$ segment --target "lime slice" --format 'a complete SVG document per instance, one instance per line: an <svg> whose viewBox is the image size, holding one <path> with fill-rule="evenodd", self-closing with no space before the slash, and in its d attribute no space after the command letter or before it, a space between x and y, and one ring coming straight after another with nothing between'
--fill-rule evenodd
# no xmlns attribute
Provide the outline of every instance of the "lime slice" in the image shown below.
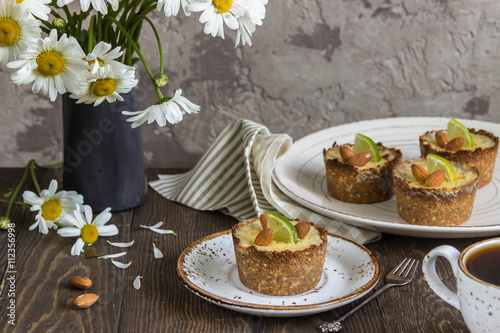
<svg viewBox="0 0 500 333"><path fill-rule="evenodd" d="M448 161L444 158L440 156L433 154L428 154L426 158L427 162L427 170L429 174L437 170L444 170L446 174L446 179L449 181L454 181L454 175L453 170Z"/></svg>
<svg viewBox="0 0 500 333"><path fill-rule="evenodd" d="M298 233L295 227L287 218L280 214L273 212L267 211L269 218L267 224L268 228L272 228L275 232L273 239L278 242L295 243L299 241Z"/></svg>
<svg viewBox="0 0 500 333"><path fill-rule="evenodd" d="M380 161L380 153L378 148L374 141L370 138L364 135L358 133L358 134L355 135L355 139L353 149L354 154L356 154L366 152L371 152L372 156L371 161L377 162Z"/></svg>
<svg viewBox="0 0 500 333"><path fill-rule="evenodd" d="M474 142L472 137L468 129L461 123L454 119L452 119L448 122L447 129L447 133L450 137L452 139L458 137L462 137L465 141L464 145L469 147L473 147L474 146Z"/></svg>

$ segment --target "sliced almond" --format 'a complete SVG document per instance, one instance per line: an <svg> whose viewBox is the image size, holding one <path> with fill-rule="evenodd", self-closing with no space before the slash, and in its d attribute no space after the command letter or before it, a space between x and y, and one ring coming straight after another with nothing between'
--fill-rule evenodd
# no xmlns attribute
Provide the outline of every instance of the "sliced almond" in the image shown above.
<svg viewBox="0 0 500 333"><path fill-rule="evenodd" d="M436 170L427 177L425 181L425 186L430 187L438 187L442 184L446 177L445 171L443 170Z"/></svg>
<svg viewBox="0 0 500 333"><path fill-rule="evenodd" d="M439 131L435 133L435 137L437 142L440 147L444 148L446 145L451 139L446 132L442 131Z"/></svg>
<svg viewBox="0 0 500 333"><path fill-rule="evenodd" d="M350 158L349 157L348 163L354 166L359 166L357 167L363 166L371 159L372 155L372 153L370 152L364 152L356 154L355 155Z"/></svg>
<svg viewBox="0 0 500 333"><path fill-rule="evenodd" d="M257 237L255 239L254 244L260 246L268 246L271 242L274 236L274 230L270 228L268 228L263 230L257 235Z"/></svg>
<svg viewBox="0 0 500 333"><path fill-rule="evenodd" d="M353 152L349 147L345 146L340 146L339 151L341 156L343 160L343 162L348 163L349 159L355 154Z"/></svg>
<svg viewBox="0 0 500 333"><path fill-rule="evenodd" d="M267 229L267 223L269 219L269 216L266 214L261 214L260 217L260 222L262 226L263 229Z"/></svg>
<svg viewBox="0 0 500 333"><path fill-rule="evenodd" d="M68 281L71 285L79 289L89 289L92 285L92 281L88 278L79 276L75 276L69 280Z"/></svg>
<svg viewBox="0 0 500 333"><path fill-rule="evenodd" d="M448 142L445 146L446 151L447 150L454 151L459 151L462 147L464 143L464 138L460 137L456 137Z"/></svg>
<svg viewBox="0 0 500 333"><path fill-rule="evenodd" d="M427 170L425 168L420 165L416 164L412 164L411 167L411 169L412 173L417 180L418 182L425 183L425 181L428 176L429 175Z"/></svg>
<svg viewBox="0 0 500 333"><path fill-rule="evenodd" d="M77 308L87 308L94 304L99 298L99 296L95 294L91 293L86 293L75 298L73 302L73 305Z"/></svg>
<svg viewBox="0 0 500 333"><path fill-rule="evenodd" d="M309 222L300 222L295 225L298 235L298 237L301 239L305 238L310 229L311 223Z"/></svg>

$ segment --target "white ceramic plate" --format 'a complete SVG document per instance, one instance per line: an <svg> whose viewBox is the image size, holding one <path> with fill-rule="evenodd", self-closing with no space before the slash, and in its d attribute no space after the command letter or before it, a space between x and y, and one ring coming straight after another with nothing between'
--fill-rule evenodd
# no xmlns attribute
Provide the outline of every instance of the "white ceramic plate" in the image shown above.
<svg viewBox="0 0 500 333"><path fill-rule="evenodd" d="M446 128L449 118L425 117L413 118L389 118L357 122L334 127L317 132L296 141L288 151L278 159L273 174L274 183L290 198L310 209L331 218L364 228L387 233L420 237L444 238L480 237L500 234L500 163L497 158L494 175L491 183L478 190L471 218L459 226L447 227L410 225L398 216L395 198L377 204L352 204L339 201L328 194L326 184L326 177L322 150L330 148L335 141L339 144L352 143L356 133L362 133L370 137L376 142L382 142L385 146L399 148L403 154L403 160L420 159L419 136L428 131ZM484 129L500 136L500 124L473 120L457 119L469 128Z"/></svg>
<svg viewBox="0 0 500 333"><path fill-rule="evenodd" d="M235 260L231 229L208 236L194 243L184 250L178 260L177 269L178 274L184 285L192 292L204 299L225 308L245 313L259 316L282 317L302 316L327 311L347 304L365 295L376 285L379 277L379 264L371 252L361 245L344 237L330 234L328 238L328 245L322 278L316 287L304 293L292 296L270 296L253 291L242 284L239 279Z"/></svg>

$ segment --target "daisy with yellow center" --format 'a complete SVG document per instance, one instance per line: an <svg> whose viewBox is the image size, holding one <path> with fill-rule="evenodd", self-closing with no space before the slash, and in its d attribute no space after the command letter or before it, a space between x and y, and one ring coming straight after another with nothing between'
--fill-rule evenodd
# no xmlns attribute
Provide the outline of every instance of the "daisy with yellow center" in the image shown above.
<svg viewBox="0 0 500 333"><path fill-rule="evenodd" d="M35 44L37 40L40 36L41 30L39 26L40 22L35 20L24 6L19 5L14 1L0 1L0 66L5 66L8 62L20 59L21 54L30 45Z"/></svg>
<svg viewBox="0 0 500 333"><path fill-rule="evenodd" d="M236 30L239 26L239 18L245 15L249 8L248 0L194 0L188 5L187 10L191 12L203 12L200 17L199 21L205 24L204 31L206 34L210 34L214 37L217 36L224 38L224 23L229 29Z"/></svg>
<svg viewBox="0 0 500 333"><path fill-rule="evenodd" d="M155 121L157 122L159 126L165 126L167 121L172 124L178 123L182 120L185 113L197 113L201 107L191 102L185 97L181 96L183 90L178 89L172 97L163 100L152 106L151 106L144 110L140 111L123 111L122 114L130 116L127 120L128 122L132 122L131 127L134 128L139 126L146 122L149 124Z"/></svg>
<svg viewBox="0 0 500 333"><path fill-rule="evenodd" d="M73 191L57 191L58 184L56 180L52 180L48 188L41 191L39 195L37 195L31 191L25 191L23 194L23 199L26 204L31 205L30 211L36 212L35 223L30 226L29 230L32 230L38 227L40 233L47 234L50 228L58 229L58 225L65 225L64 218L67 214L71 214L76 207L77 204L83 204L83 196L80 195Z"/></svg>
<svg viewBox="0 0 500 333"><path fill-rule="evenodd" d="M117 73L121 71L135 71L135 68L131 66L127 66L120 62L115 60L116 59L121 57L123 53L120 49L120 47L117 47L111 50L112 45L108 43L100 41L93 49L92 52L87 55L85 59L89 64L91 68L91 73L96 74L99 67L103 67L107 65L111 66L113 71Z"/></svg>
<svg viewBox="0 0 500 333"><path fill-rule="evenodd" d="M55 101L58 94L76 91L85 78L85 74L89 67L88 63L84 60L85 54L74 37L67 37L65 33L59 38L56 30L54 28L47 37L43 39L39 38L37 42L29 46L23 54L21 60L10 62L6 66L18 70L11 77L12 81L18 85L33 83L32 91L50 97L51 101Z"/></svg>
<svg viewBox="0 0 500 333"><path fill-rule="evenodd" d="M90 245L96 242L99 236L113 236L118 234L118 228L114 225L105 225L111 218L110 208L108 208L103 211L94 218L91 206L85 205L81 206L77 205L72 215L66 215L65 220L72 226L61 228L56 232L63 237L79 237L71 249L71 255L76 256L83 252L84 245Z"/></svg>
<svg viewBox="0 0 500 333"><path fill-rule="evenodd" d="M138 81L135 77L135 71L126 69L115 72L110 65L106 65L103 67L99 67L95 74L87 73L87 80L81 83L80 90L76 93L70 95L70 98L77 99L77 103L84 103L89 104L94 103L95 107L105 100L110 103L117 101L115 100L124 101L120 94L128 93L131 89L137 85Z"/></svg>

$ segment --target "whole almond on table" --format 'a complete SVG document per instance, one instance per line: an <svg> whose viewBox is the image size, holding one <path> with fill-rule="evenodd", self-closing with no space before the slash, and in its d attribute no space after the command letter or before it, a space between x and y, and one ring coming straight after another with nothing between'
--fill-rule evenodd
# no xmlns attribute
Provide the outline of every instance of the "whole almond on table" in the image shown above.
<svg viewBox="0 0 500 333"><path fill-rule="evenodd" d="M425 186L430 187L438 187L442 184L446 177L446 174L444 170L436 170L427 177L425 181Z"/></svg>
<svg viewBox="0 0 500 333"><path fill-rule="evenodd" d="M454 151L459 151L462 147L465 141L464 138L460 137L456 137L447 143L444 148L447 150Z"/></svg>
<svg viewBox="0 0 500 333"><path fill-rule="evenodd" d="M340 146L339 151L342 158L345 163L348 163L348 161L354 154L352 150L349 147L345 146Z"/></svg>
<svg viewBox="0 0 500 333"><path fill-rule="evenodd" d="M274 236L274 230L270 228L268 228L263 230L257 235L257 236L255 239L254 244L260 246L266 246L270 244Z"/></svg>
<svg viewBox="0 0 500 333"><path fill-rule="evenodd" d="M261 214L260 217L260 222L262 226L263 229L267 229L267 223L269 219L269 216L266 214Z"/></svg>
<svg viewBox="0 0 500 333"><path fill-rule="evenodd" d="M309 231L311 224L310 222L300 222L295 225L298 235L298 237L301 239L305 238L307 234Z"/></svg>
<svg viewBox="0 0 500 333"><path fill-rule="evenodd" d="M91 287L92 285L92 281L88 278L79 276L75 276L69 280L68 281L71 285L79 289L87 289Z"/></svg>
<svg viewBox="0 0 500 333"><path fill-rule="evenodd" d="M446 132L442 131L438 131L435 135L436 141L440 147L444 148L445 146L451 139Z"/></svg>
<svg viewBox="0 0 500 333"><path fill-rule="evenodd" d="M79 308L87 308L94 304L99 298L99 296L95 294L91 293L86 293L88 294L83 294L75 298L73 302L74 307Z"/></svg>
<svg viewBox="0 0 500 333"><path fill-rule="evenodd" d="M350 158L349 157L348 163L354 166L359 166L357 167L363 166L371 159L372 155L372 153L370 152L364 152L356 154L355 155Z"/></svg>
<svg viewBox="0 0 500 333"><path fill-rule="evenodd" d="M418 182L425 183L425 181L428 176L428 171L423 167L417 164L413 164L412 163L411 168L412 173Z"/></svg>

